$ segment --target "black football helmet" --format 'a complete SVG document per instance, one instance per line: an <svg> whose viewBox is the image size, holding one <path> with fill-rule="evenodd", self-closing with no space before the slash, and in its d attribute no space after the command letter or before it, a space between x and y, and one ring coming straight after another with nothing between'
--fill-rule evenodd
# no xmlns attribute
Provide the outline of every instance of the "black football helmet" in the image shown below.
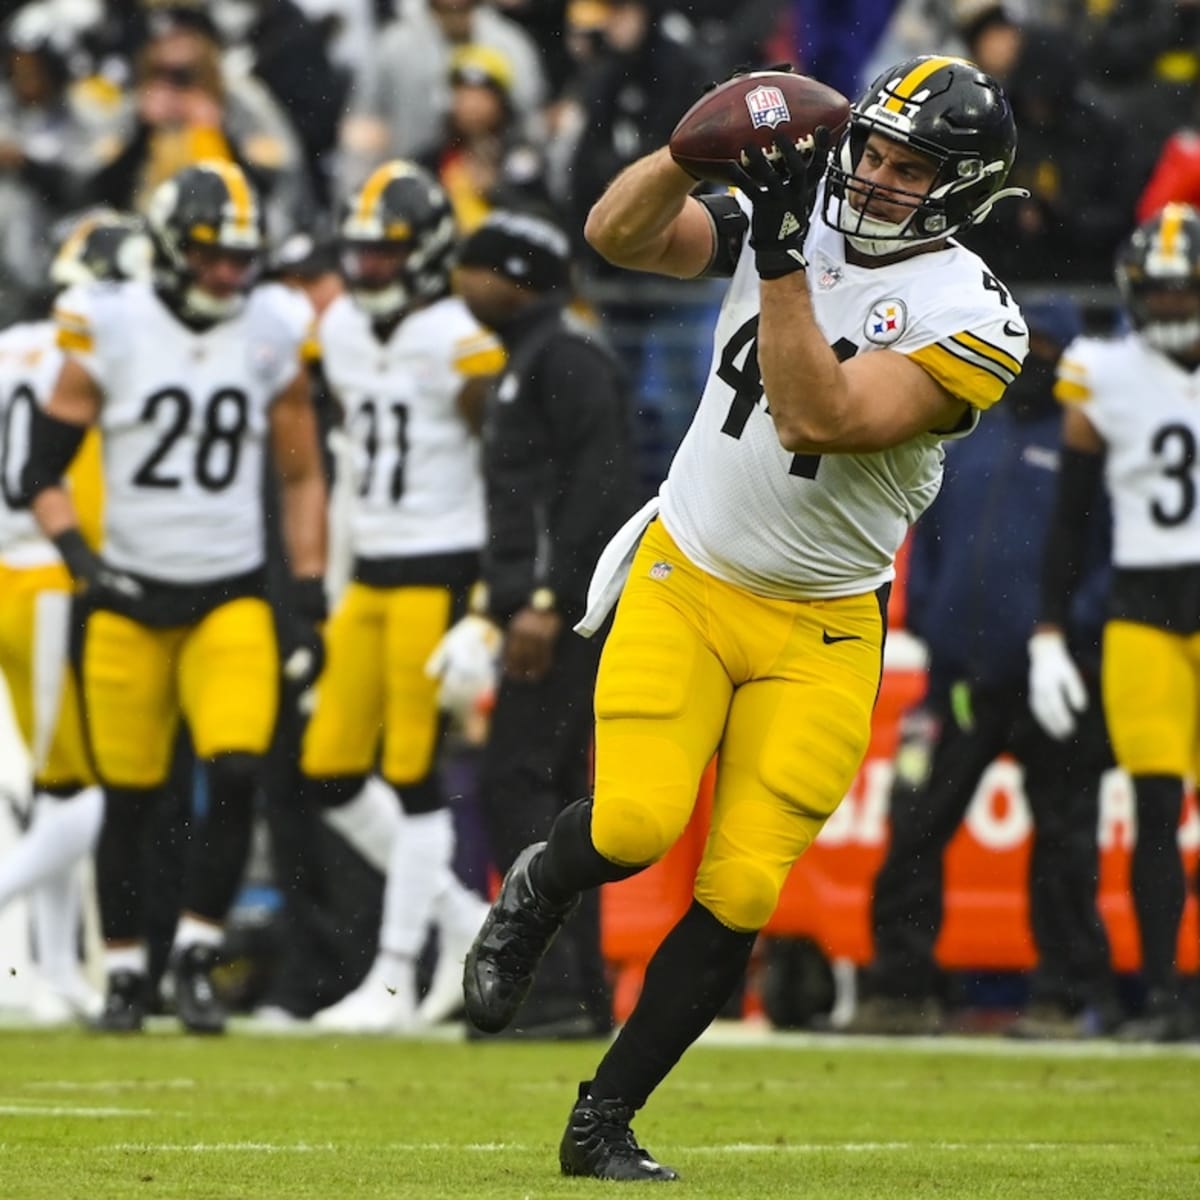
<svg viewBox="0 0 1200 1200"><path fill-rule="evenodd" d="M846 234L852 246L868 255L885 255L950 236L960 228L983 220L998 199L1027 192L1003 187L1015 155L1017 137L1011 105L1000 86L976 66L958 57L922 56L904 61L879 75L852 106L850 121L829 163L823 213L826 223ZM868 138L874 132L926 155L937 164L937 173L927 193L866 183L855 177ZM885 221L867 214L867 205L873 196L912 211L902 222Z"/></svg>
<svg viewBox="0 0 1200 1200"><path fill-rule="evenodd" d="M1188 204L1171 203L1136 229L1117 253L1115 277L1135 330L1148 344L1169 355L1195 350L1200 344L1200 212Z"/></svg>
<svg viewBox="0 0 1200 1200"><path fill-rule="evenodd" d="M210 160L187 166L157 186L148 204L147 221L154 247L154 282L161 295L188 321L211 323L229 319L242 310L246 295L257 280L265 243L263 215L256 191L242 169L233 162ZM239 293L218 298L198 286L187 252L194 247L218 248L245 257L248 268Z"/></svg>
<svg viewBox="0 0 1200 1200"><path fill-rule="evenodd" d="M58 247L48 272L50 284L56 290L96 281L150 280L153 248L144 224L137 217L108 209L97 209L71 221L58 231Z"/></svg>
<svg viewBox="0 0 1200 1200"><path fill-rule="evenodd" d="M448 292L450 266L456 238L455 217L446 192L425 169L404 160L394 160L379 166L347 201L338 228L339 255L342 272L353 301L374 320L387 320L396 317L413 303L435 299ZM391 279L370 278L363 272L362 251L385 248L405 252Z"/></svg>

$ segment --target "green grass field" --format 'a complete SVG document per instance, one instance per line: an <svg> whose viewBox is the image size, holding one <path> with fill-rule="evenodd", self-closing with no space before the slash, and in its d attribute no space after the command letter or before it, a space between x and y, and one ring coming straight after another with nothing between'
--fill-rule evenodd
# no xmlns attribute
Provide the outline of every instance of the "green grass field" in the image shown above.
<svg viewBox="0 0 1200 1200"><path fill-rule="evenodd" d="M529 1198L610 1196L620 1186L560 1178L555 1147L579 1078L586 1077L599 1052L596 1044L528 1046L244 1035L208 1041L157 1032L133 1039L11 1030L0 1032L0 1200L127 1200L131 1197L244 1198ZM635 1124L641 1140L685 1177L670 1193L697 1198L804 1196L816 1200L979 1199L1108 1200L1200 1197L1200 1056L1195 1048L1119 1052L1109 1046L1025 1049L994 1040L907 1044L753 1036L734 1029L695 1048Z"/></svg>

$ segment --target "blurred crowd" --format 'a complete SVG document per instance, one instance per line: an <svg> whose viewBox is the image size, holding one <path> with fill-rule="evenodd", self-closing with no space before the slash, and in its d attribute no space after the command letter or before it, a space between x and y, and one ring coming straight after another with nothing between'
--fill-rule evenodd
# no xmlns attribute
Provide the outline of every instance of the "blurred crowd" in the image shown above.
<svg viewBox="0 0 1200 1200"><path fill-rule="evenodd" d="M1197 186L1191 127L1195 114L1200 6L1183 0L1066 0L1036 4L1011 0L862 0L839 4L763 0L732 6L705 0L182 0L39 0L13 8L4 25L0 133L0 319L16 318L42 285L55 223L94 203L138 209L159 180L191 161L216 156L238 160L268 198L269 230L278 245L293 231L327 231L337 204L381 161L404 156L432 169L450 193L463 232L470 232L493 206L548 208L576 233L590 204L619 168L665 140L677 118L709 80L723 78L736 64L787 61L853 95L879 64L916 52L962 52L1008 85L1016 110L1021 143L1012 182L1032 192L980 231L977 247L1005 280L1063 283L1108 282L1112 251L1132 223L1141 195Z"/></svg>

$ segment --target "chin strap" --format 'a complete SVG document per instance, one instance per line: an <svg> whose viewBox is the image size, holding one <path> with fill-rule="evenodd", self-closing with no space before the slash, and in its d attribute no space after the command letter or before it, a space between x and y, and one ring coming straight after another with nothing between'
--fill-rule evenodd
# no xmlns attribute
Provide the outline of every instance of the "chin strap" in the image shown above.
<svg viewBox="0 0 1200 1200"><path fill-rule="evenodd" d="M972 213L966 224L977 224L983 221L989 214L996 203L1004 198L1029 198L1031 194L1029 190L1021 187L1008 187L1000 190L991 196L978 208Z"/></svg>

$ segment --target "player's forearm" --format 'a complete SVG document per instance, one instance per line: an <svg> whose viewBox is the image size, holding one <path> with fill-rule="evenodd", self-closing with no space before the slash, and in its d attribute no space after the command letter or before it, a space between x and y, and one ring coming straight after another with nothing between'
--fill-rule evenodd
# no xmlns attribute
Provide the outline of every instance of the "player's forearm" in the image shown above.
<svg viewBox="0 0 1200 1200"><path fill-rule="evenodd" d="M43 489L32 499L30 507L44 535L52 540L67 531L78 528L78 518L71 495L64 487L56 486Z"/></svg>
<svg viewBox="0 0 1200 1200"><path fill-rule="evenodd" d="M587 242L605 258L618 265L634 265L667 243L672 223L679 216L696 181L674 162L667 149L663 148L633 163L619 174L589 212L584 231Z"/></svg>
<svg viewBox="0 0 1200 1200"><path fill-rule="evenodd" d="M327 543L327 500L325 483L319 469L283 480L281 492L284 542L292 575L298 578L323 577L326 565Z"/></svg>
<svg viewBox="0 0 1200 1200"><path fill-rule="evenodd" d="M764 391L781 445L792 453L821 453L842 435L849 415L849 389L838 361L816 323L803 271L761 283L761 307L758 334L758 359Z"/></svg>

